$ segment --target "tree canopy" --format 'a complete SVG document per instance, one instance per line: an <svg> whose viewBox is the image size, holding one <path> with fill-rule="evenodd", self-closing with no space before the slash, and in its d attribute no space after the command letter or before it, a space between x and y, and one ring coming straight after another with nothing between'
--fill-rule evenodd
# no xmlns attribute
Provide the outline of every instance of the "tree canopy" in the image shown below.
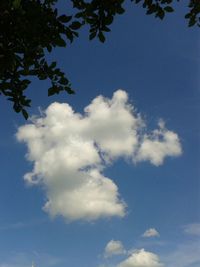
<svg viewBox="0 0 200 267"><path fill-rule="evenodd" d="M64 72L57 66L57 62L47 62L47 54L51 52L53 48L66 46L79 36L79 30L85 25L89 26L89 39L98 38L100 42L105 42L105 34L111 30L110 27L117 15L122 15L125 11L124 4L127 0L71 0L72 8L61 15L56 6L58 0L0 0L0 94L6 96L8 100L13 101L13 107L16 112L22 112L23 116L27 119L28 115L26 108L30 106L32 100L27 98L26 94L26 90L31 81L30 80L31 76L44 80L49 79L51 84L47 91L49 96L60 93L62 90L72 95L74 92L70 83ZM178 0L128 0L134 4L141 5L145 10L147 14L151 14L162 20L166 14L174 11L172 6L174 2L182 2ZM185 16L189 27L194 26L200 26L200 0L183 1L188 5L188 12Z"/></svg>

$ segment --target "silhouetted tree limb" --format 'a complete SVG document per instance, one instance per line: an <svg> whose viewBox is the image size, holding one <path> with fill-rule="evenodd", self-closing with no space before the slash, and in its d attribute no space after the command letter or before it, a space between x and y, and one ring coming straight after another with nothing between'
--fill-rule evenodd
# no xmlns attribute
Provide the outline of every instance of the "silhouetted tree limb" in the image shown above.
<svg viewBox="0 0 200 267"><path fill-rule="evenodd" d="M65 74L57 66L56 62L47 63L46 54L51 52L54 47L64 47L71 43L79 36L78 31L85 25L89 25L89 39L98 38L101 42L105 42L105 33L110 31L110 26L113 22L116 15L122 15L125 11L124 6L125 0L71 0L72 8L64 14L59 15L56 6L57 0L0 0L0 94L6 96L8 100L13 101L13 107L16 112L22 112L23 116L27 119L28 115L26 108L30 106L31 100L27 98L25 92L30 82L30 77L34 76L42 80L50 79L51 85L47 93L50 96L64 91L70 94L74 93L70 83ZM134 4L141 4L146 11L146 14L152 14L160 19L164 18L166 14L174 11L172 3L180 0L130 0ZM184 16L188 21L189 26L200 25L200 20L199 16L200 10L200 0L190 0L188 3L188 13ZM184 4L188 1L184 0Z"/></svg>

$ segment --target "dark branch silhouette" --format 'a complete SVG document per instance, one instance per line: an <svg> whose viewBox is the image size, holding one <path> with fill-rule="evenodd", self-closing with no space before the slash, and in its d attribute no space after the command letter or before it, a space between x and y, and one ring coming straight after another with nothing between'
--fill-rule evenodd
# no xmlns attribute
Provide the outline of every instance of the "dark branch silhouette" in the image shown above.
<svg viewBox="0 0 200 267"><path fill-rule="evenodd" d="M64 72L59 69L56 62L47 63L46 54L51 52L54 47L65 47L79 36L78 31L85 25L89 25L89 39L98 38L100 42L105 42L105 33L111 31L110 26L113 22L115 17L124 13L125 10L123 6L126 0L71 0L72 6L68 13L63 14L59 14L56 5L59 0L0 0L0 94L6 96L8 100L13 101L13 107L16 112L22 112L23 116L27 119L28 115L26 108L30 106L31 100L27 98L25 93L27 88L30 83L30 77L34 76L42 80L49 79L52 85L48 89L48 95L50 96L64 91L70 94L74 93L70 83ZM166 14L174 11L172 4L180 0L132 0L132 4L139 4L146 10L146 14L152 14L156 17L162 20ZM188 12L185 16L188 22L188 26L200 25L200 0L181 1L188 6Z"/></svg>

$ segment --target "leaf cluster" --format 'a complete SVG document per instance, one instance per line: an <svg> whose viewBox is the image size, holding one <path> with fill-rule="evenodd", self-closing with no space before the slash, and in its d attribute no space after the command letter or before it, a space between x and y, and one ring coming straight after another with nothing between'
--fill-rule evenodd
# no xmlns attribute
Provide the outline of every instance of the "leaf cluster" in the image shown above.
<svg viewBox="0 0 200 267"><path fill-rule="evenodd" d="M173 12L174 10L172 6L171 5L173 2L173 0L132 0L135 4L142 3L143 8L147 9L146 10L146 14L148 15L153 14L156 15L154 16L162 20L165 17L166 13ZM176 0L178 1L180 0Z"/></svg>
<svg viewBox="0 0 200 267"><path fill-rule="evenodd" d="M133 2L136 4L137 4L141 3L144 9L145 8L146 9L146 13L147 15L154 14L154 15L162 20L165 17L166 13L170 13L174 11L173 4L176 1L176 2L180 2L180 0L131 0ZM187 14L185 16L186 19L188 19L188 26L190 27L195 25L200 26L200 1L198 0L192 0L188 1L188 6L189 10Z"/></svg>
<svg viewBox="0 0 200 267"><path fill-rule="evenodd" d="M25 91L30 83L30 81L25 77L36 76L41 80L50 79L51 83L48 94L52 95L61 91L65 91L71 94L74 93L66 76L59 68L56 68L56 62L49 64L46 59L46 52L51 52L53 47L66 47L67 41L72 42L78 35L73 26L75 22L71 23L72 16L63 15L59 16L57 9L52 6L57 1L21 0L1 0L0 5L0 93L8 97L8 100L13 101L13 107L16 112L22 112L25 118L29 117L25 108L30 106L31 100L26 97Z"/></svg>
<svg viewBox="0 0 200 267"><path fill-rule="evenodd" d="M72 0L73 4L73 7L80 11L74 16L77 18L81 18L85 24L89 25L89 39L91 40L97 37L101 42L105 42L105 32L109 32L110 30L110 25L111 25L113 21L115 16L118 15L122 14L126 11L123 7L124 0L95 0L88 2L89 1L79 0Z"/></svg>
<svg viewBox="0 0 200 267"><path fill-rule="evenodd" d="M186 19L188 19L188 26L190 27L196 25L198 25L200 28L200 1L198 0L191 0L189 3L188 8L189 6L189 11L185 16Z"/></svg>
<svg viewBox="0 0 200 267"><path fill-rule="evenodd" d="M89 39L98 38L101 42L105 42L105 34L111 30L110 27L117 15L122 15L125 11L124 4L126 0L70 0L73 6L72 10L66 12L60 15L56 7L58 0L0 0L0 93L13 102L13 107L16 112L21 112L27 120L28 116L26 108L30 106L31 100L26 97L26 90L30 83L30 77L36 77L42 80L49 79L51 85L47 92L49 96L65 91L70 94L74 93L70 83L65 74L57 66L56 62L47 63L47 54L51 52L53 48L60 47L65 47L74 41L79 35L79 31L84 25L89 26ZM135 4L142 4L143 9L146 9L146 14L152 14L162 20L166 14L174 11L172 6L173 2L178 0L129 0ZM200 0L190 0L188 4L189 11L185 17L188 21L189 26L197 25L200 26Z"/></svg>

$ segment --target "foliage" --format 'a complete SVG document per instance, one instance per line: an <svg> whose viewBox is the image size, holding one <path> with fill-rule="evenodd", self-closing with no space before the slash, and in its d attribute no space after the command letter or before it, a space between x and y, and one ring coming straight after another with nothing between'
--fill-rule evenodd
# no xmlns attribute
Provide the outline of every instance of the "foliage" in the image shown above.
<svg viewBox="0 0 200 267"><path fill-rule="evenodd" d="M122 15L125 11L123 5L126 0L71 0L72 7L70 10L71 14L59 14L56 6L57 0L0 0L0 94L6 96L8 100L13 101L13 107L16 112L21 112L27 120L28 114L25 108L30 106L31 100L26 97L25 91L30 83L30 76L38 77L41 80L49 79L51 83L48 93L49 96L65 91L70 94L74 93L68 80L64 72L59 69L56 62L47 63L47 54L51 52L54 47L64 47L73 41L79 36L78 31L85 25L89 25L89 39L98 38L101 42L105 42L105 33L110 31L110 27L116 15ZM164 18L165 14L174 11L172 5L176 0L130 0L134 4L141 4L146 10L146 14L153 14L160 19ZM189 22L188 26L196 25L200 26L200 20L199 16L200 10L200 2L197 0L189 0L189 11L185 17Z"/></svg>

